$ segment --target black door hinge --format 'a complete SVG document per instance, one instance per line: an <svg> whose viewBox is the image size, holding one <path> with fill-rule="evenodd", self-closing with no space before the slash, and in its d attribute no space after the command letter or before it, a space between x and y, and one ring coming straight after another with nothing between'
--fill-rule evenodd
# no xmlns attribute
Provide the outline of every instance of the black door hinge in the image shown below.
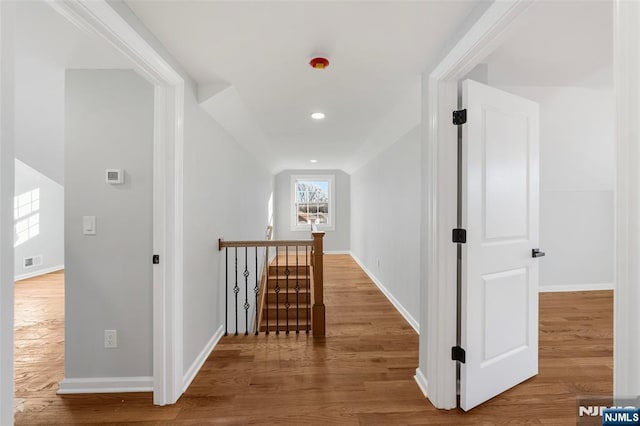
<svg viewBox="0 0 640 426"><path fill-rule="evenodd" d="M152 260L153 264L159 264L160 262L160 256L158 254L154 254Z"/></svg>
<svg viewBox="0 0 640 426"><path fill-rule="evenodd" d="M466 353L464 349L459 346L454 346L453 348L452 346L451 354L452 360L462 362L460 363L465 363L466 359Z"/></svg>
<svg viewBox="0 0 640 426"><path fill-rule="evenodd" d="M456 228L452 230L452 241L455 243L462 243L462 244L466 243L466 230L464 229Z"/></svg>
<svg viewBox="0 0 640 426"><path fill-rule="evenodd" d="M467 121L467 110L465 109L461 109L463 110L459 110L453 111L453 124L456 125L461 125L466 123Z"/></svg>

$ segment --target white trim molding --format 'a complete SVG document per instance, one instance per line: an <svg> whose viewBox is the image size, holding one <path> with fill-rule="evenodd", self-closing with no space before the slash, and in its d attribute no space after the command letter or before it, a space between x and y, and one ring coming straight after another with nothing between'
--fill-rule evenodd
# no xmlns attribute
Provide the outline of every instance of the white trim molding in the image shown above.
<svg viewBox="0 0 640 426"><path fill-rule="evenodd" d="M620 0L615 0L614 5L614 82L616 101L616 140L615 239L615 259L616 264L615 275L616 289L614 293L614 394L617 398L640 395L640 302L640 224L640 75L640 2Z"/></svg>
<svg viewBox="0 0 640 426"><path fill-rule="evenodd" d="M151 83L155 85L153 209L153 254L160 255L161 263L153 267L153 345L154 405L174 404L182 393L183 382L182 299L183 259L183 146L184 80L174 68L104 0L47 0L53 8L77 26L101 37L117 49L134 64L135 69Z"/></svg>
<svg viewBox="0 0 640 426"><path fill-rule="evenodd" d="M14 229L13 206L15 167L14 144L14 58L13 45L15 18L15 2L0 2L0 425L12 425L14 420L14 297Z"/></svg>
<svg viewBox="0 0 640 426"><path fill-rule="evenodd" d="M420 334L420 328L419 323L393 295L385 286L364 264L360 259L351 252L350 254L353 259L387 298L395 308L403 317L411 327L415 330L417 334Z"/></svg>
<svg viewBox="0 0 640 426"><path fill-rule="evenodd" d="M224 335L224 327L221 325L208 342L201 352L196 358L183 377L183 392L185 392L193 381L211 353Z"/></svg>
<svg viewBox="0 0 640 426"><path fill-rule="evenodd" d="M149 392L153 392L153 377L142 376L140 377L107 377L85 378L65 378L59 384L59 389L56 393L61 395L68 394L105 393Z"/></svg>
<svg viewBox="0 0 640 426"><path fill-rule="evenodd" d="M426 162L422 166L426 201L423 214L424 237L426 282L421 293L421 322L427 323L421 336L419 370L429 383L429 399L436 408L451 409L456 407L456 364L451 359L451 347L456 345L456 247L451 241L451 230L456 227L457 205L457 129L451 123L451 114L458 106L458 80L462 78L498 46L504 39L513 22L532 4L531 0L495 1L429 75L423 77L423 124L427 140L424 144Z"/></svg>
<svg viewBox="0 0 640 426"><path fill-rule="evenodd" d="M415 381L425 397L428 397L428 383L426 377L425 377L420 369L416 369L416 373L414 377Z"/></svg>
<svg viewBox="0 0 640 426"><path fill-rule="evenodd" d="M334 250L328 251L326 250L322 253L325 255L352 255L352 252L348 250L344 251L338 250Z"/></svg>
<svg viewBox="0 0 640 426"><path fill-rule="evenodd" d="M57 266L50 267L48 268L40 269L36 271L28 273L15 276L13 280L18 281L35 277L62 270L64 269L64 265L59 265Z"/></svg>
<svg viewBox="0 0 640 426"><path fill-rule="evenodd" d="M612 283L581 283L577 284L570 284L548 285L539 285L539 293L552 292L574 292L589 291L610 290L614 290L616 284Z"/></svg>

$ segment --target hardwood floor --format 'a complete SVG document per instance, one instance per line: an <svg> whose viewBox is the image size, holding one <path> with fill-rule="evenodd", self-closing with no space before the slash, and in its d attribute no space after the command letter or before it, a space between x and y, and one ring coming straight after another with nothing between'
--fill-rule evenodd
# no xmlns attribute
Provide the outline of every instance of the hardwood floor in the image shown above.
<svg viewBox="0 0 640 426"><path fill-rule="evenodd" d="M15 287L15 313L14 317L15 349L15 401L18 412L36 407L40 399L33 396L54 395L58 388L57 384L64 377L64 277L63 270L37 277L16 282Z"/></svg>
<svg viewBox="0 0 640 426"><path fill-rule="evenodd" d="M23 383L18 395L26 399L16 417L16 424L160 424L183 425L222 424L453 424L457 425L530 424L574 425L576 420L576 396L586 394L611 394L612 387L612 291L540 294L540 374L468 413L436 410L422 395L413 379L418 357L418 336L348 255L325 256L325 301L327 312L327 337L321 340L303 334L224 337L211 355L187 392L174 406L152 407L151 393L56 396L59 362L63 349L57 342L62 332L48 329L53 324L61 324L60 320L44 323L44 329L21 332L39 338L18 340L18 359L24 354L29 358L52 343L61 352L49 355L51 363L27 364L25 359L16 363L17 376ZM16 299L23 297L19 282L16 288ZM42 378L27 385L29 376ZM26 325L28 320L17 318L16 323Z"/></svg>

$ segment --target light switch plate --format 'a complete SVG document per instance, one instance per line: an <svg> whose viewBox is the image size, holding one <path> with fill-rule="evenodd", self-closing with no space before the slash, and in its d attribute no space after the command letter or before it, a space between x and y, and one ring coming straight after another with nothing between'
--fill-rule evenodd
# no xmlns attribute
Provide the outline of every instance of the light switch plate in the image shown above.
<svg viewBox="0 0 640 426"><path fill-rule="evenodd" d="M96 235L96 216L83 216L82 231L84 236L85 235Z"/></svg>

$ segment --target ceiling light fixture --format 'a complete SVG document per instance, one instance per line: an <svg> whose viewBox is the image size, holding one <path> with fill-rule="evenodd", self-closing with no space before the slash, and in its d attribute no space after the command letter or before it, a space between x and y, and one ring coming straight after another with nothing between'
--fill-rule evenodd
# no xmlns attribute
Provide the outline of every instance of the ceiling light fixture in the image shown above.
<svg viewBox="0 0 640 426"><path fill-rule="evenodd" d="M311 159L310 162L313 163L317 163L318 160L314 159Z"/></svg>
<svg viewBox="0 0 640 426"><path fill-rule="evenodd" d="M321 112L315 112L311 114L311 117L315 120L321 120L325 118L325 114Z"/></svg>

